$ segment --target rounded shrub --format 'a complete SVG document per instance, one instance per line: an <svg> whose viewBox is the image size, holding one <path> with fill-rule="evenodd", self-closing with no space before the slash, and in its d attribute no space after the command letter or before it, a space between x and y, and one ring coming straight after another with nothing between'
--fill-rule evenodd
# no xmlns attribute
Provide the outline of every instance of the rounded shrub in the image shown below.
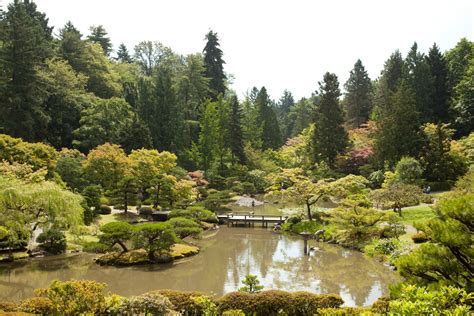
<svg viewBox="0 0 474 316"><path fill-rule="evenodd" d="M99 209L98 208L98 213L102 215L106 215L111 214L112 210L108 205L101 205Z"/></svg>
<svg viewBox="0 0 474 316"><path fill-rule="evenodd" d="M97 242L87 242L83 244L83 250L84 252L93 253L105 253L109 251L110 251L111 247L110 246L103 243Z"/></svg>
<svg viewBox="0 0 474 316"><path fill-rule="evenodd" d="M123 300L119 308L120 314L131 315L170 315L174 307L168 298L156 292L149 292L138 296L134 296Z"/></svg>
<svg viewBox="0 0 474 316"><path fill-rule="evenodd" d="M425 232L421 231L420 231L416 233L411 237L414 243L416 244L428 242L430 240L428 236L427 236Z"/></svg>
<svg viewBox="0 0 474 316"><path fill-rule="evenodd" d="M191 298L197 297L201 297L205 295L199 292L191 291L186 291L164 290L158 290L153 292L155 292L168 298L173 305L174 305L174 309L184 315L202 315L202 307L194 300Z"/></svg>
<svg viewBox="0 0 474 316"><path fill-rule="evenodd" d="M184 238L191 235L199 235L202 231L202 229L200 225L194 220L190 218L182 217L176 217L172 218L167 221L173 228L173 229L178 237L183 238Z"/></svg>
<svg viewBox="0 0 474 316"><path fill-rule="evenodd" d="M313 315L318 314L320 309L325 308L338 308L344 303L341 297L337 295L329 294L315 294L307 292L296 292L291 294L291 303L287 309L287 313L293 315Z"/></svg>
<svg viewBox="0 0 474 316"><path fill-rule="evenodd" d="M59 254L65 252L67 244L65 234L57 229L50 229L47 231L42 233L37 237L36 241L40 244L40 248L52 254Z"/></svg>

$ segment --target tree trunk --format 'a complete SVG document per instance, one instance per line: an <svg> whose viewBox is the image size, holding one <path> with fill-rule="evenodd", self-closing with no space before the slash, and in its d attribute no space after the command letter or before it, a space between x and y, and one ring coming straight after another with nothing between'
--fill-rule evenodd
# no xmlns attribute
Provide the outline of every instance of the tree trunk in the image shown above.
<svg viewBox="0 0 474 316"><path fill-rule="evenodd" d="M123 253L128 252L128 247L127 249L126 245L121 241L116 242L120 245L123 251L122 251Z"/></svg>
<svg viewBox="0 0 474 316"><path fill-rule="evenodd" d="M308 217L309 221L312 221L311 206L308 202L306 202L307 210Z"/></svg>

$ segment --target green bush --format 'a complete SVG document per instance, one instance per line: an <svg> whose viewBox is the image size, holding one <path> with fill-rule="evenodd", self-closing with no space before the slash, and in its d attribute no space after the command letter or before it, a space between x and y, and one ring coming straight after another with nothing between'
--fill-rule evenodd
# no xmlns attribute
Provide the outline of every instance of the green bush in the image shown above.
<svg viewBox="0 0 474 316"><path fill-rule="evenodd" d="M48 315L52 314L54 310L53 303L50 299L43 297L35 297L24 300L20 303L19 310L26 313L36 314L43 315Z"/></svg>
<svg viewBox="0 0 474 316"><path fill-rule="evenodd" d="M83 250L84 252L93 253L105 253L111 250L111 248L110 246L100 242L87 242L83 244Z"/></svg>
<svg viewBox="0 0 474 316"><path fill-rule="evenodd" d="M52 304L53 314L66 315L91 314L101 314L106 308L106 301L103 291L106 287L106 284L88 280L74 280L62 282L56 280L52 282L48 288L36 290L36 294L40 297L46 298L50 300Z"/></svg>
<svg viewBox="0 0 474 316"><path fill-rule="evenodd" d="M112 210L111 207L110 207L106 205L101 205L99 209L98 210L98 214L105 215L111 214Z"/></svg>
<svg viewBox="0 0 474 316"><path fill-rule="evenodd" d="M418 184L420 181L424 170L419 162L415 158L409 157L402 157L400 161L397 164L395 168L395 172L397 176L397 181L406 184Z"/></svg>
<svg viewBox="0 0 474 316"><path fill-rule="evenodd" d="M59 254L65 252L67 245L66 238L64 233L56 229L52 228L45 232L43 232L37 237L36 241L41 244L38 246L49 253L54 254Z"/></svg>
<svg viewBox="0 0 474 316"><path fill-rule="evenodd" d="M182 217L173 217L167 221L172 227L174 231L179 238L185 238L185 237L193 235L194 236L198 235L202 233L202 229L198 223L194 220L190 218Z"/></svg>
<svg viewBox="0 0 474 316"><path fill-rule="evenodd" d="M415 233L411 238L415 244L424 243L429 241L430 240L428 236L422 231L418 231L420 232Z"/></svg>
<svg viewBox="0 0 474 316"><path fill-rule="evenodd" d="M232 191L238 194L243 194L244 192L244 188L242 184L240 183L236 183L238 184L234 184L230 189Z"/></svg>
<svg viewBox="0 0 474 316"><path fill-rule="evenodd" d="M212 223L217 223L218 221L217 216L213 212L208 210L201 206L190 206L185 209L179 209L171 210L171 211L168 216L169 218L182 217L187 217L192 218L198 221L202 221Z"/></svg>
<svg viewBox="0 0 474 316"><path fill-rule="evenodd" d="M243 193L249 195L254 194L256 193L256 189L254 184L249 182L244 182L241 184L243 189Z"/></svg>
<svg viewBox="0 0 474 316"><path fill-rule="evenodd" d="M231 200L232 192L227 190L223 191L219 191L215 192L209 194L206 199L202 202L205 208L210 210L214 212L229 211L230 209L224 206L224 205L228 204L233 201Z"/></svg>
<svg viewBox="0 0 474 316"><path fill-rule="evenodd" d="M390 301L389 306L391 314L398 315L469 315L474 301L474 293L468 293L463 289L456 288L448 286L443 286L435 291L429 291L425 288L412 285L406 285L401 288L399 295L396 299Z"/></svg>
<svg viewBox="0 0 474 316"><path fill-rule="evenodd" d="M336 308L342 305L343 301L338 295L326 294L314 294L306 292L299 292L293 293L277 290L270 290L261 292L254 294L243 292L236 292L228 293L218 300L218 309L220 313L230 310L242 310L245 314L250 315L278 315L282 313L289 315L312 315L318 313L319 309L324 308Z"/></svg>
<svg viewBox="0 0 474 316"><path fill-rule="evenodd" d="M380 297L377 301L372 304L371 309L374 313L382 314L384 315L389 313L389 308L390 298L388 297Z"/></svg>
<svg viewBox="0 0 474 316"><path fill-rule="evenodd" d="M288 314L293 315L313 315L318 313L321 308L337 308L343 304L343 300L339 296L335 295L327 294L321 294L319 295L307 292L296 292L291 294L291 304L288 310Z"/></svg>
<svg viewBox="0 0 474 316"><path fill-rule="evenodd" d="M159 316L163 315L169 315L174 307L168 298L156 292L149 292L138 296L134 296L129 298L124 299L121 303L119 310L120 314L131 315L155 315Z"/></svg>
<svg viewBox="0 0 474 316"><path fill-rule="evenodd" d="M368 178L370 188L375 189L376 189L381 187L383 183L385 178L384 176L384 172L382 170L378 170L371 173Z"/></svg>
<svg viewBox="0 0 474 316"><path fill-rule="evenodd" d="M174 306L174 309L184 315L201 315L202 311L202 307L198 304L191 298L196 297L201 297L205 295L199 292L189 291L162 290L157 290L155 292L164 296L168 298Z"/></svg>

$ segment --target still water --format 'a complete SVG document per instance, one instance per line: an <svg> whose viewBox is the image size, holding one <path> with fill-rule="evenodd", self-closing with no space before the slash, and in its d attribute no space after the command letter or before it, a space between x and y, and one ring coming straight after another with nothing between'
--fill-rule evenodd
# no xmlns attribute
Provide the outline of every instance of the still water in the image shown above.
<svg viewBox="0 0 474 316"><path fill-rule="evenodd" d="M315 247L310 256L303 256L303 240L297 236L289 236L276 233L266 229L236 228L221 227L220 229L209 233L197 242L201 248L201 253L191 258L184 259L168 265L142 266L121 268L100 266L93 263L94 254L76 254L32 259L25 262L0 265L0 299L17 300L32 296L34 288L46 287L52 280L91 279L107 283L109 291L123 295L134 295L156 289L196 290L219 295L236 290L241 286L240 281L248 274L256 274L266 289L279 289L291 291L307 290L316 293L339 293L344 300L347 306L359 306L372 304L379 296L387 294L387 285L398 281L397 275L388 268L358 252L345 249L338 246L310 241L310 246Z"/></svg>

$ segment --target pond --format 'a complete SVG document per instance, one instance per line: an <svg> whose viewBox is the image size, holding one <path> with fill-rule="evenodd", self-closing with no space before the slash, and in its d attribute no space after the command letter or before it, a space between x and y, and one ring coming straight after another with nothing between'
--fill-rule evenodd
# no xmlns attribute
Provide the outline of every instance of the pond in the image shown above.
<svg viewBox="0 0 474 316"><path fill-rule="evenodd" d="M184 259L168 265L143 266L120 268L99 266L93 263L94 254L74 254L32 259L27 261L0 265L0 300L17 300L32 296L34 288L46 287L52 280L91 279L107 283L109 291L126 296L139 294L156 289L196 290L217 295L236 290L241 286L240 281L248 274L257 275L266 289L279 289L291 291L307 290L316 293L339 293L348 306L359 306L372 304L378 297L387 294L388 285L398 281L398 276L387 267L371 259L365 257L362 253L345 249L338 246L311 241L310 246L315 247L310 256L303 256L303 240L297 236L290 236L276 233L270 230L257 228L233 228L221 227L219 230L207 233L198 243L201 248L201 253L195 257Z"/></svg>

